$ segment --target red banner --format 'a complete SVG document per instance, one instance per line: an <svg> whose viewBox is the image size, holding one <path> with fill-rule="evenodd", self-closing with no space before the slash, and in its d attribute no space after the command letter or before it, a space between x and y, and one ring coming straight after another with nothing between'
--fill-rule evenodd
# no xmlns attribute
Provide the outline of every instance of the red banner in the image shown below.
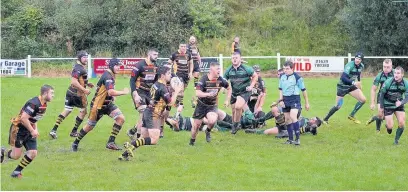
<svg viewBox="0 0 408 192"><path fill-rule="evenodd" d="M132 71L135 67L138 61L143 60L139 58L137 59L120 59L121 64L118 74L131 74ZM110 59L93 59L93 68L94 74L99 75L103 74L104 70L109 68L108 64L109 64Z"/></svg>

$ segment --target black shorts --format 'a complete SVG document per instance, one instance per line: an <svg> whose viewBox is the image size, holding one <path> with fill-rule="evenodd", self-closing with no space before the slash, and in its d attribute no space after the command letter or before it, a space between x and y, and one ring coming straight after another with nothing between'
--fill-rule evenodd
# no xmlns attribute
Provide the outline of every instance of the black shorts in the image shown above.
<svg viewBox="0 0 408 192"><path fill-rule="evenodd" d="M149 129L159 129L161 124L161 119L155 116L153 116L153 109L151 108L147 108L143 113L142 123L142 127Z"/></svg>
<svg viewBox="0 0 408 192"><path fill-rule="evenodd" d="M133 103L134 103L135 109L137 109L139 105L140 106L146 105L150 104L151 96L150 97L150 92L149 92L142 90L138 89L140 90L137 90L138 95L141 97L141 100L139 104L135 103L134 98L133 100L133 95L131 95Z"/></svg>
<svg viewBox="0 0 408 192"><path fill-rule="evenodd" d="M193 114L193 119L204 119L202 118L206 117L207 113L212 112L217 113L218 109L219 108L215 105L207 105L198 100L198 102Z"/></svg>
<svg viewBox="0 0 408 192"><path fill-rule="evenodd" d="M27 151L30 150L37 150L37 142L36 138L32 138L31 133L21 124L17 125L11 124L9 132L9 142L10 146L18 148L20 148L24 146Z"/></svg>
<svg viewBox="0 0 408 192"><path fill-rule="evenodd" d="M230 104L235 104L238 96L242 97L244 99L245 103L249 103L248 102L252 93L251 91L247 91L245 92L244 92L240 94L236 95L232 94Z"/></svg>
<svg viewBox="0 0 408 192"><path fill-rule="evenodd" d="M107 105L102 107L101 109L97 109L97 106L93 107L92 105L91 108L88 119L88 124L92 126L95 126L97 122L101 119L103 115L109 115L115 110L118 108L115 104L111 103Z"/></svg>
<svg viewBox="0 0 408 192"><path fill-rule="evenodd" d="M353 91L359 89L354 85L339 85L338 83L337 88L337 96L343 97Z"/></svg>
<svg viewBox="0 0 408 192"><path fill-rule="evenodd" d="M252 99L254 100L249 100L248 102L248 106L251 112L254 113L255 106L257 102L257 99Z"/></svg>
<svg viewBox="0 0 408 192"><path fill-rule="evenodd" d="M391 109L392 108L384 108L384 116L387 116L395 114L393 113L397 111L401 112L405 112L404 106L399 106L399 107Z"/></svg>
<svg viewBox="0 0 408 192"><path fill-rule="evenodd" d="M285 106L286 107L282 108L282 112L286 113L290 112L291 109L298 109L300 112L301 108L301 104L300 95L299 97L295 96L296 97L291 96L293 97L287 97L285 98L284 96L283 101Z"/></svg>
<svg viewBox="0 0 408 192"><path fill-rule="evenodd" d="M201 72L199 64L200 64L199 61L193 61L194 67L193 68L193 72Z"/></svg>
<svg viewBox="0 0 408 192"><path fill-rule="evenodd" d="M87 104L87 100L86 96L80 96L76 95L69 90L66 93L65 104L65 108L69 109L73 109L74 107L81 108L86 108Z"/></svg>

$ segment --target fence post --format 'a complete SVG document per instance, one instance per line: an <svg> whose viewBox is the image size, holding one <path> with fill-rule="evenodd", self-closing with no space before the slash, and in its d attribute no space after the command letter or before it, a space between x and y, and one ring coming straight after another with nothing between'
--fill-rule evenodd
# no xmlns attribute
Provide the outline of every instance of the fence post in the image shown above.
<svg viewBox="0 0 408 192"><path fill-rule="evenodd" d="M31 70L32 72L31 67L31 55L28 55L27 58L27 74L28 78L31 78Z"/></svg>
<svg viewBox="0 0 408 192"><path fill-rule="evenodd" d="M223 76L223 55L221 54L219 54L219 62L221 70L220 69L221 73L221 76Z"/></svg>
<svg viewBox="0 0 408 192"><path fill-rule="evenodd" d="M89 53L87 58L88 68L88 78L92 78L92 73L93 73L91 60L91 56Z"/></svg>
<svg viewBox="0 0 408 192"><path fill-rule="evenodd" d="M278 51L277 56L277 70L279 70L281 65L280 61L281 62L280 54Z"/></svg>
<svg viewBox="0 0 408 192"><path fill-rule="evenodd" d="M348 62L352 61L351 60L351 53L348 53Z"/></svg>

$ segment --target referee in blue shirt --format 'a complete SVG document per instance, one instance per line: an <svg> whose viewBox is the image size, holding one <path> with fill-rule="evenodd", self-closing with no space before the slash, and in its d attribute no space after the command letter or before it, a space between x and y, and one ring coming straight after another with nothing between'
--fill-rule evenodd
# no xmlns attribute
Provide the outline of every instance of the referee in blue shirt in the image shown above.
<svg viewBox="0 0 408 192"><path fill-rule="evenodd" d="M291 144L300 145L300 130L298 120L298 112L302 109L301 104L300 91L302 91L305 102L305 107L307 111L310 109L308 97L304 83L303 78L298 75L298 74L294 72L294 65L291 61L287 61L284 65L284 73L286 74L281 75L279 83L280 98L283 102L281 102L286 121L287 129L289 136L289 140L284 144ZM293 130L295 131L296 139L297 140L293 141Z"/></svg>

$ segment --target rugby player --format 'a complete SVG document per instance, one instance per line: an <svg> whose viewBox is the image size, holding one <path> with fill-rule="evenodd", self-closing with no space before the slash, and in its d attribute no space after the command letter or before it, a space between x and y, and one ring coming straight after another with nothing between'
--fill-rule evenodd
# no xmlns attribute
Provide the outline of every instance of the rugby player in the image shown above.
<svg viewBox="0 0 408 192"><path fill-rule="evenodd" d="M211 130L214 126L217 120L221 120L224 118L219 117L217 113L218 109L218 93L222 87L226 89L230 96L231 89L226 79L222 78L220 75L220 67L217 62L210 63L210 68L209 73L203 76L197 84L196 89L196 95L198 98L198 102L193 115L194 122L193 123L193 128L191 132L191 138L189 144L194 145L198 132L198 128L201 126L203 117L206 117L207 121L207 129L205 130L206 136L206 141L209 142L211 141Z"/></svg>
<svg viewBox="0 0 408 192"><path fill-rule="evenodd" d="M398 130L397 128L394 144L399 144L399 140L404 130L405 126L405 120L406 118L404 106L408 101L408 80L404 79L404 69L401 67L396 67L394 71L394 77L385 81L380 91L380 107L384 112L385 119L386 123L385 127L386 127L388 133L391 134L393 126L393 114L395 115L398 121Z"/></svg>
<svg viewBox="0 0 408 192"><path fill-rule="evenodd" d="M254 65L253 68L255 72L256 72L258 76L258 80L252 90L252 94L248 103L248 106L251 112L252 112L256 115L255 116L259 115L257 114L262 111L262 109L266 95L266 88L265 83L261 77L260 74L260 68L258 65Z"/></svg>
<svg viewBox="0 0 408 192"><path fill-rule="evenodd" d="M375 93L377 89L380 90L387 79L393 78L394 74L394 72L392 68L392 63L391 59L385 59L383 62L383 71L379 72L375 78L371 89L371 102L370 109L373 110L375 109L375 101L377 101L378 109L378 114L373 116L370 120L367 121L366 125L368 125L375 121L376 121L376 129L377 133L379 133L382 122L384 118L384 112L381 110L379 102L379 96L380 92L379 90L377 96Z"/></svg>
<svg viewBox="0 0 408 192"><path fill-rule="evenodd" d="M10 177L21 178L22 176L22 170L32 162L37 155L37 137L39 136L39 132L37 124L37 121L41 120L45 114L47 107L47 103L53 99L54 95L54 89L49 85L42 85L40 92L40 96L35 97L27 101L20 111L18 115L10 121L12 122L10 127L9 136L9 144L12 148L10 150L6 150L4 146L1 149L1 164L7 158L16 160L20 158L23 153L22 149L23 145L27 152L22 159L19 164L12 173Z"/></svg>
<svg viewBox="0 0 408 192"><path fill-rule="evenodd" d="M329 119L334 113L340 109L343 104L343 99L345 95L349 94L353 97L358 101L355 106L353 110L347 118L357 124L360 124L361 122L355 118L355 115L359 109L363 106L366 101L366 98L363 93L361 89L361 85L360 76L364 68L364 64L362 62L364 57L362 53L357 53L355 56L355 60L350 62L346 64L345 69L337 85L337 89L336 104L330 110L326 116L323 120L324 123L327 124Z"/></svg>
<svg viewBox="0 0 408 192"><path fill-rule="evenodd" d="M172 64L173 73L179 78L183 82L184 86L183 90L180 92L177 98L176 105L178 105L177 108L176 116L177 116L182 112L183 108L183 106L184 92L188 85L189 81L192 76L194 66L192 57L190 53L186 51L186 44L182 43L180 44L179 45L179 50L171 55L168 62Z"/></svg>
<svg viewBox="0 0 408 192"><path fill-rule="evenodd" d="M79 51L77 55L77 60L75 64L71 73L71 84L66 93L65 102L65 107L63 111L59 115L54 126L49 134L53 139L57 139L57 130L59 126L62 122L72 111L75 107L80 108L80 111L76 118L74 126L70 134L71 137L77 137L78 135L77 130L84 118L87 113L87 97L90 93L90 91L87 87L93 88L94 86L92 83L88 82L87 73L87 61L88 53L84 51Z"/></svg>
<svg viewBox="0 0 408 192"><path fill-rule="evenodd" d="M88 117L88 121L86 125L81 129L78 136L72 144L72 149L74 152L78 151L78 146L80 141L96 126L97 122L101 119L103 115L107 115L115 120L112 130L111 134L106 145L106 148L112 150L121 150L115 143L115 139L120 131L125 120L125 118L121 111L114 103L114 97L129 94L129 89L125 88L121 91L115 90L115 75L118 71L121 64L119 59L114 58L109 61L109 69L106 69L103 74L100 78L97 84L97 89L95 94L90 105L90 113Z"/></svg>
<svg viewBox="0 0 408 192"><path fill-rule="evenodd" d="M233 91L228 92L227 99L225 106L229 106L231 103L233 122L233 126L230 134L236 134L240 127L240 121L244 107L247 107L247 102L248 102L253 89L255 85L258 80L258 76L251 67L248 66L241 63L241 56L239 52L235 52L232 56L232 65L226 69L224 76L226 80L229 80Z"/></svg>
<svg viewBox="0 0 408 192"><path fill-rule="evenodd" d="M155 49L150 49L147 54L147 58L138 62L136 66L132 71L130 82L131 94L133 102L134 102L135 108L139 113L139 118L136 124L132 129L128 130L127 135L131 138L135 137L134 136L137 132L137 138L139 138L141 133L141 128L143 116L143 112L146 108L150 101L150 91L151 87L157 80L156 72L158 67L156 63L158 57L158 53Z"/></svg>
<svg viewBox="0 0 408 192"><path fill-rule="evenodd" d="M160 78L155 82L150 91L151 95L151 99L148 106L144 112L142 122L143 120L142 129L142 136L136 140L131 141L124 144L125 150L119 158L119 160L129 160L129 157L134 157L133 150L141 146L148 145L156 145L160 137L160 127L164 110L165 110L166 105L172 105L176 102L177 96L182 89L181 83L173 87L174 91L173 94L169 92L165 84L171 80L171 69L164 66L158 67L157 73Z"/></svg>
<svg viewBox="0 0 408 192"><path fill-rule="evenodd" d="M200 69L201 57L199 51L198 45L197 44L197 40L195 36L191 36L189 39L189 43L187 46L187 52L191 55L193 62L194 66L193 67L194 87L196 87L199 80ZM193 96L192 101L192 108L196 108L195 107L197 100L195 96Z"/></svg>

